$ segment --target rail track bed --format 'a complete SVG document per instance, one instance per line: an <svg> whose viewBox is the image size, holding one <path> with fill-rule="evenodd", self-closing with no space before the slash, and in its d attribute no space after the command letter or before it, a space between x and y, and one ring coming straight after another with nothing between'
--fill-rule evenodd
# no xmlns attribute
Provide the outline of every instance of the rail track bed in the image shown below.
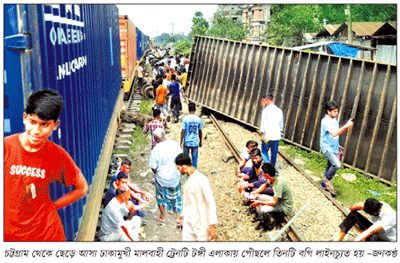
<svg viewBox="0 0 400 263"><path fill-rule="evenodd" d="M218 241L270 241L280 229L267 232L255 229L259 222L252 223L254 215L248 213L248 207L243 204L243 199L237 188L235 170L237 163L235 156L239 150L243 149L247 141L251 139L259 141L259 134L254 130L243 126L220 115L216 117L205 110L202 116L203 122L203 145L199 151L199 161L198 170L206 175L209 179L217 205L217 214L219 222L217 226ZM278 241L329 241L338 230L339 225L345 217L347 210L325 192L292 161L284 155L280 154L277 161L277 166L281 177L287 181L293 193L295 216L305 204L309 203L308 207L297 217L293 224L294 229L290 229ZM173 214L168 213L168 222L164 225L154 220L154 216L159 213L155 199L145 210L146 216L141 219L144 223L140 241L181 241L181 231L174 226ZM150 136L148 136L148 146L142 153L135 153L133 164L129 177L144 190L150 192L155 198L154 174L149 170L148 161L150 150ZM167 138L180 142L181 121L177 123L168 123ZM133 100L127 104L127 108L137 110L141 97L134 94ZM123 132L130 124L123 123L117 137L115 148L121 140ZM355 233L353 229L346 237L345 241L353 240ZM187 114L187 104L184 103L180 119ZM196 114L201 115L203 110L199 107ZM106 190L108 187L110 182L106 182ZM186 178L182 176L182 184ZM113 172L111 168L109 179ZM113 163L111 159L110 168ZM99 224L101 216L100 211Z"/></svg>
<svg viewBox="0 0 400 263"><path fill-rule="evenodd" d="M348 211L347 209L342 207L341 204L334 199L327 193L320 188L317 182L313 181L308 175L289 158L281 153L278 155L277 168L281 176L288 184L292 190L294 203L294 215L297 214L302 207L310 201L309 205L299 217L295 220L294 225L303 237L303 241L329 241L338 230L338 226L343 220ZM224 117L224 120L217 120L222 130L226 131L226 135L234 146L229 148L243 149L247 141L251 139L260 141L258 132L247 128L239 124L228 121ZM344 241L350 241L355 237L355 233L353 229L346 237ZM297 238L291 241L299 241Z"/></svg>

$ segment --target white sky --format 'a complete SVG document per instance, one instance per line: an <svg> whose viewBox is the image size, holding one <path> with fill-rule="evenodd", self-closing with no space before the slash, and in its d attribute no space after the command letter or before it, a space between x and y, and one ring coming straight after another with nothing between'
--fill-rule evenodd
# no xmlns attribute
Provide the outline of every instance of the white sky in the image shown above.
<svg viewBox="0 0 400 263"><path fill-rule="evenodd" d="M192 25L192 19L197 11L199 11L203 13L205 19L210 23L209 19L213 16L217 9L217 5L207 4L123 4L121 5L117 5L120 15L128 15L130 19L135 25L138 28L146 35L150 36L152 38L163 33L171 34L172 30L172 23L174 23L173 28L173 33L176 34L182 32L186 35L190 33Z"/></svg>

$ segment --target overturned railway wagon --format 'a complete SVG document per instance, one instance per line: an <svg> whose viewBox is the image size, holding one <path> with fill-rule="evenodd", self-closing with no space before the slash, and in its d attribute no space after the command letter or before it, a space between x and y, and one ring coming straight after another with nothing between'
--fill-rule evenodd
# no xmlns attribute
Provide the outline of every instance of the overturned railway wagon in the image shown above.
<svg viewBox="0 0 400 263"><path fill-rule="evenodd" d="M43 89L57 90L64 99L65 105L60 117L61 123L59 128L51 135L50 139L65 148L79 166L91 189L96 182L94 176L101 163L100 159L108 131L113 130L111 124L117 119L113 116L117 102L123 98L122 88L118 8L113 5L79 5L70 4L42 5L23 5L5 4L4 12L4 136L24 131L22 119L24 104L32 91ZM86 212L89 195L58 211L63 224L67 240L75 240L83 216ZM51 184L50 194L53 201L71 190L60 183Z"/></svg>
<svg viewBox="0 0 400 263"><path fill-rule="evenodd" d="M396 180L397 162L397 65L377 63L373 61L354 59L304 51L204 37L195 37L191 55L188 77L188 96L191 100L255 128L259 128L262 109L260 99L267 93L273 93L277 106L283 110L285 125L283 133L283 140L310 151L320 152L320 122L324 115L324 106L330 99L338 102L340 108L338 120L341 125L351 117L356 119L353 128L340 136L340 145L344 147L343 162L346 166L390 184Z"/></svg>

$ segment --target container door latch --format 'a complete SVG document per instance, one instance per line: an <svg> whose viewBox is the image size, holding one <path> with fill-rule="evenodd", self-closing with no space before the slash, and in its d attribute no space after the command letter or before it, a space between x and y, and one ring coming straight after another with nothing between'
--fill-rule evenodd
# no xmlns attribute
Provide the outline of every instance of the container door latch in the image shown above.
<svg viewBox="0 0 400 263"><path fill-rule="evenodd" d="M4 38L4 44L5 48L21 50L27 49L31 49L32 46L31 37L30 35L22 34L18 34L14 35L8 36Z"/></svg>

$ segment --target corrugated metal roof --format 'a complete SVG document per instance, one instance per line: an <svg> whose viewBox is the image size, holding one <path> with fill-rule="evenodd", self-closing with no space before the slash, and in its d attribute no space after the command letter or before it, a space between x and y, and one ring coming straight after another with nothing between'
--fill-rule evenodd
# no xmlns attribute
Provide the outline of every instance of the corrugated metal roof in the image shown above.
<svg viewBox="0 0 400 263"><path fill-rule="evenodd" d="M397 21L389 21L391 22L387 22L394 27L396 30L397 28Z"/></svg>
<svg viewBox="0 0 400 263"><path fill-rule="evenodd" d="M372 36L386 24L386 22L357 22L352 22L352 29L356 36ZM326 36L326 32L330 34L331 36L333 35L337 35L343 30L348 27L346 22L342 24L337 24L333 25L329 24L328 25L324 25L324 30L321 31L316 35L317 37L322 36ZM389 24L394 28L397 29L397 23L396 21L387 22Z"/></svg>
<svg viewBox="0 0 400 263"><path fill-rule="evenodd" d="M352 25L352 30L359 36L372 36L378 29L384 25L384 22L353 22Z"/></svg>
<svg viewBox="0 0 400 263"><path fill-rule="evenodd" d="M335 25L327 24L329 25L324 25L324 27L331 35L342 25L340 24L333 24Z"/></svg>
<svg viewBox="0 0 400 263"><path fill-rule="evenodd" d="M319 32L315 35L315 37L319 37L332 36L335 31L341 26L341 24L337 24L331 25L333 24L327 24L329 25L324 25L324 29Z"/></svg>

